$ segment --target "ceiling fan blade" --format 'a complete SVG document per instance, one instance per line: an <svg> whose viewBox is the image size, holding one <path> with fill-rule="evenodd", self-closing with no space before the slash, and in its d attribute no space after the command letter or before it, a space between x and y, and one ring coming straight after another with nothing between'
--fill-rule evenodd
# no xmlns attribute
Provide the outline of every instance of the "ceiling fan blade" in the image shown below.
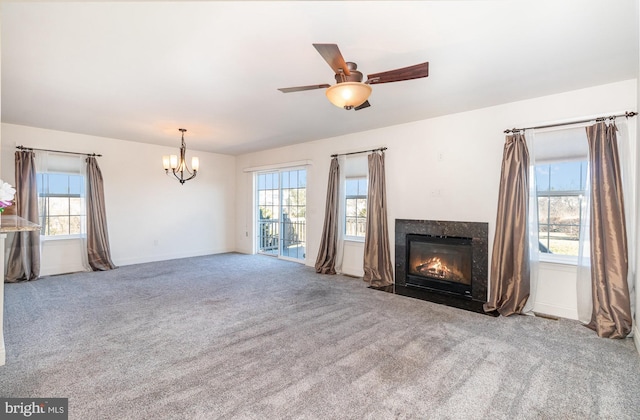
<svg viewBox="0 0 640 420"><path fill-rule="evenodd" d="M354 107L354 110L358 110L366 108L371 106L371 105L368 100L358 106Z"/></svg>
<svg viewBox="0 0 640 420"><path fill-rule="evenodd" d="M316 85L312 85L295 87L282 88L278 88L278 90L284 93L288 93L302 91L303 91L326 88L327 88L331 86L328 84L320 84Z"/></svg>
<svg viewBox="0 0 640 420"><path fill-rule="evenodd" d="M347 66L345 61L337 45L338 44L313 44L313 45L319 53L325 60L330 66L336 74L342 72L349 77L350 71Z"/></svg>
<svg viewBox="0 0 640 420"><path fill-rule="evenodd" d="M419 64L394 70L367 75L367 84L376 84L401 81L427 77L428 75L429 62Z"/></svg>

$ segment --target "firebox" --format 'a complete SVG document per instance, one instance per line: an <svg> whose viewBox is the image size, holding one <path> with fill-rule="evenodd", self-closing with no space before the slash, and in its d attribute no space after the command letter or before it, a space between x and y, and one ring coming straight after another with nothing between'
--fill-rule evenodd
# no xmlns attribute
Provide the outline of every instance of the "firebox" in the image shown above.
<svg viewBox="0 0 640 420"><path fill-rule="evenodd" d="M471 298L472 294L472 277L473 257L472 238L413 234L406 234L406 254L407 267L405 285L436 290L442 292L450 293Z"/></svg>

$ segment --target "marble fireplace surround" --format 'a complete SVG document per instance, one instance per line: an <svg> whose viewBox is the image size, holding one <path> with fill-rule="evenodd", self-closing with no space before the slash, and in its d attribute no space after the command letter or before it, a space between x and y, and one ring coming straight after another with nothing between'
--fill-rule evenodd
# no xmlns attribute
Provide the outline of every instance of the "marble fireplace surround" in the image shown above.
<svg viewBox="0 0 640 420"><path fill-rule="evenodd" d="M477 312L483 313L482 305L487 301L488 275L488 223L475 222L395 219L395 293L427 300ZM472 285L471 297L460 296L450 293L406 285L406 234L416 234L436 236L461 237L472 239Z"/></svg>

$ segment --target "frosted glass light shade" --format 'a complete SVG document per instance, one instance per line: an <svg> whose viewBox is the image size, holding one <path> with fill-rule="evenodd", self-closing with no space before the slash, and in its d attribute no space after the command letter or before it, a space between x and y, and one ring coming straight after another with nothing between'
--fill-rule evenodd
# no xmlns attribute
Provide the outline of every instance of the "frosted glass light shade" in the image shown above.
<svg viewBox="0 0 640 420"><path fill-rule="evenodd" d="M370 85L359 82L342 82L329 87L326 91L326 95L330 102L336 106L348 109L358 106L365 102L371 94L372 89Z"/></svg>
<svg viewBox="0 0 640 420"><path fill-rule="evenodd" d="M176 155L170 155L170 165L171 169L175 169L178 168L178 156Z"/></svg>
<svg viewBox="0 0 640 420"><path fill-rule="evenodd" d="M199 170L199 158L197 157L192 157L192 169L194 172Z"/></svg>
<svg viewBox="0 0 640 420"><path fill-rule="evenodd" d="M170 169L170 159L168 155L165 155L162 157L163 167L166 170Z"/></svg>

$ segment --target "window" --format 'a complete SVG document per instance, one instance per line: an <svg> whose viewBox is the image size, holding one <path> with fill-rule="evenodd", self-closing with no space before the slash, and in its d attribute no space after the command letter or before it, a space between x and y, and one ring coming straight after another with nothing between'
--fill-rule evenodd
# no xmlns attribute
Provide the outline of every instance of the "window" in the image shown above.
<svg viewBox="0 0 640 420"><path fill-rule="evenodd" d="M42 235L56 237L79 235L83 233L86 220L84 192L84 176L76 174L54 173L37 173L37 179L39 212Z"/></svg>
<svg viewBox="0 0 640 420"><path fill-rule="evenodd" d="M368 183L366 177L359 177L355 178L346 178L345 211L345 234L347 237L360 238L364 238L366 230L367 204L367 193Z"/></svg>
<svg viewBox="0 0 640 420"><path fill-rule="evenodd" d="M257 251L261 253L303 261L306 257L306 169L292 169L256 174Z"/></svg>
<svg viewBox="0 0 640 420"><path fill-rule="evenodd" d="M578 256L582 202L585 192L587 172L587 160L535 165L538 209L540 252L550 254Z"/></svg>

